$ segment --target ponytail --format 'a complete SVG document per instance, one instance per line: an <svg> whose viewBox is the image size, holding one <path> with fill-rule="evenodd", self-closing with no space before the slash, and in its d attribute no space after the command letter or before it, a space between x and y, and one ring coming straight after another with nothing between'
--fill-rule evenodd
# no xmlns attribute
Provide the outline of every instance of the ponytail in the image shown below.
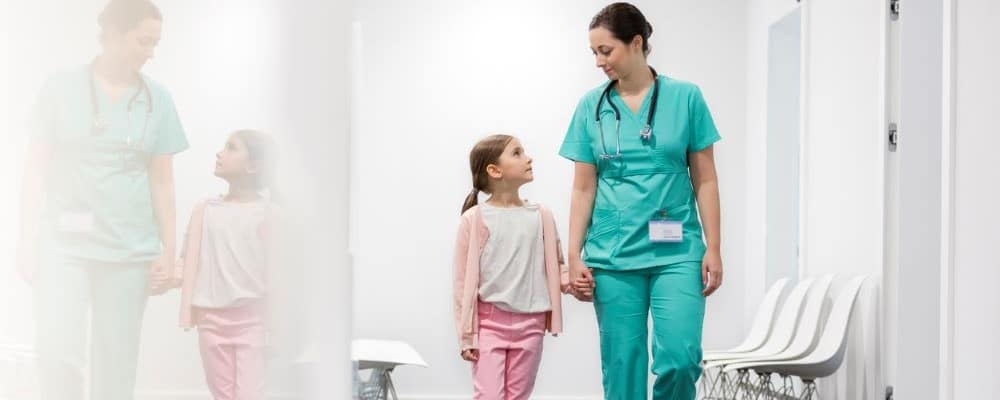
<svg viewBox="0 0 1000 400"><path fill-rule="evenodd" d="M475 206L478 205L478 201L479 189L474 188L466 198L463 205L462 210L463 215L466 211Z"/></svg>
<svg viewBox="0 0 1000 400"><path fill-rule="evenodd" d="M479 141L473 148L470 153L469 159L472 178L472 190L463 204L462 215L469 209L477 205L479 192L490 192L489 187L489 177L486 171L488 165L497 163L505 148L514 139L511 135L496 134L487 137Z"/></svg>

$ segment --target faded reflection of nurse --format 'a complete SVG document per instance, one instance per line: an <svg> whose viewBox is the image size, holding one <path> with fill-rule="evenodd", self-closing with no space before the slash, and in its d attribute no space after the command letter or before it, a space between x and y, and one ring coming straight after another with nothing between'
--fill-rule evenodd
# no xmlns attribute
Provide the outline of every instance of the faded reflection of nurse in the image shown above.
<svg viewBox="0 0 1000 400"><path fill-rule="evenodd" d="M30 117L30 142L22 194L22 220L18 250L18 270L33 286L40 385L43 400L83 400L83 370L89 370L90 400L123 400L133 398L141 323L150 285L156 286L168 277L175 255L175 200L172 157L189 146L172 100L166 89L140 72L160 41L162 17L157 7L147 0L111 0L99 15L101 54L85 65L51 76L43 86ZM86 360L89 331L90 361Z"/></svg>

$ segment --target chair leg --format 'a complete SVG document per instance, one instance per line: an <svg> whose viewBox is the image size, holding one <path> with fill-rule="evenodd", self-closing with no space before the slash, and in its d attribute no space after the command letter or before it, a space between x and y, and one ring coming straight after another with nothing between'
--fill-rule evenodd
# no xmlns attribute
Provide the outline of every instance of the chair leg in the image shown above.
<svg viewBox="0 0 1000 400"><path fill-rule="evenodd" d="M752 380L749 370L745 369L739 371L737 390L733 394L734 400L742 390L742 400L755 400L755 397L758 391L756 384Z"/></svg>
<svg viewBox="0 0 1000 400"><path fill-rule="evenodd" d="M816 386L815 381L810 379L811 380L803 380L804 387L801 395L799 400L819 400L819 398Z"/></svg>
<svg viewBox="0 0 1000 400"><path fill-rule="evenodd" d="M772 374L768 373L758 373L758 392L755 398L756 399L773 400L776 390L773 384L772 379Z"/></svg>
<svg viewBox="0 0 1000 400"><path fill-rule="evenodd" d="M708 400L712 398L712 386L714 379L711 374L710 368L702 368L702 372L699 380L702 400Z"/></svg>
<svg viewBox="0 0 1000 400"><path fill-rule="evenodd" d="M787 375L781 375L782 382L782 386L778 396L782 400L790 400L795 398L794 389L794 380L791 376Z"/></svg>
<svg viewBox="0 0 1000 400"><path fill-rule="evenodd" d="M708 391L704 398L707 400L725 400L725 389L729 383L728 373L723 371L719 367L715 376L708 384Z"/></svg>
<svg viewBox="0 0 1000 400"><path fill-rule="evenodd" d="M739 387L739 383L742 375L738 374L735 382L731 379L729 374L721 369L720 368L719 377L719 386L717 395L718 395L717 399L728 400L732 400L736 398Z"/></svg>

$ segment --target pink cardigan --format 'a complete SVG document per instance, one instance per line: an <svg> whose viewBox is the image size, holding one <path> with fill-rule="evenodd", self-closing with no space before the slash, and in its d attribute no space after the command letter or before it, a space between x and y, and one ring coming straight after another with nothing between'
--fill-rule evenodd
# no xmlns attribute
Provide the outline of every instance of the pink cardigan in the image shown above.
<svg viewBox="0 0 1000 400"><path fill-rule="evenodd" d="M454 317L461 350L478 348L478 320L477 309L479 286L480 258L490 233L482 217L479 207L475 206L466 211L462 216L456 242L454 260ZM546 207L539 205L542 230L546 278L552 310L547 313L546 330L555 335L562 332L561 292L568 284L568 271L563 267L564 263L554 219L551 213Z"/></svg>
<svg viewBox="0 0 1000 400"><path fill-rule="evenodd" d="M205 212L207 201L196 204L188 225L181 257L176 264L174 278L181 283L181 303L179 319L179 325L183 328L191 328L195 327L193 320L193 309L192 302L195 283L199 272L201 247Z"/></svg>

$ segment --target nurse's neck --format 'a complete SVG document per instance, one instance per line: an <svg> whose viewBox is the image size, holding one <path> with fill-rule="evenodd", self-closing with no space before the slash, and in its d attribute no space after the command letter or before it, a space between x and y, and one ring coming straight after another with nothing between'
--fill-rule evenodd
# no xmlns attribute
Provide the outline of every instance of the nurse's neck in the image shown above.
<svg viewBox="0 0 1000 400"><path fill-rule="evenodd" d="M652 86L655 78L650 70L649 66L644 61L639 67L635 68L633 72L623 76L618 82L617 87L619 93L629 95L634 95L642 92Z"/></svg>
<svg viewBox="0 0 1000 400"><path fill-rule="evenodd" d="M491 195L486 201L486 203L493 207L502 208L510 208L523 207L524 203L519 194L519 188L516 187L512 188L493 188Z"/></svg>
<svg viewBox="0 0 1000 400"><path fill-rule="evenodd" d="M118 86L130 86L136 81L137 73L122 63L112 61L109 56L102 54L95 59L93 67L96 76L111 85Z"/></svg>

